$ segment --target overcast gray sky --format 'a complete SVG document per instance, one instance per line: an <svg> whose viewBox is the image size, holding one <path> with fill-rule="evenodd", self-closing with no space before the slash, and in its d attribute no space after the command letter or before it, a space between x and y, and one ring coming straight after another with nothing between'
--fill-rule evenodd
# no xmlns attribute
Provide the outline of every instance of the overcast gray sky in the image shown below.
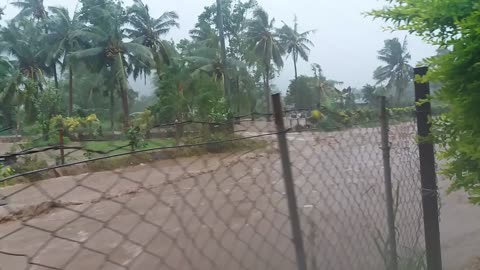
<svg viewBox="0 0 480 270"><path fill-rule="evenodd" d="M384 39L396 37L403 39L407 33L383 31L384 22L377 20L373 21L370 17L364 17L363 12L386 5L385 0L288 0L257 0L259 4L267 10L270 15L276 18L279 27L282 21L291 22L296 14L299 18L300 31L305 30L316 29L317 31L311 38L315 45L310 54L310 63L300 62L299 67L299 74L311 74L310 64L315 62L320 64L327 78L345 82L345 86L360 87L367 83L373 83L372 74L375 68L381 64L376 57L378 50L382 48ZM181 27L172 31L166 38L177 40L188 36L188 31L193 28L198 16L206 5L211 5L216 0L176 0L172 1L150 0L144 0L150 7L153 16L158 16L165 11L175 11L179 14ZM408 36L409 47L412 57L412 66L424 58L435 54L435 48L431 47L415 36ZM292 61L289 57L285 62L285 66L280 75L274 82L283 93L286 89L289 81L293 76L293 68ZM73 11L78 4L78 0L44 0L46 6L53 6L63 5ZM151 87L138 82L133 84L135 89L143 93L151 92ZM15 8L8 5L5 18L8 19L12 17L18 12ZM0 0L1 7L15 0ZM131 0L125 0L125 4L131 4Z"/></svg>

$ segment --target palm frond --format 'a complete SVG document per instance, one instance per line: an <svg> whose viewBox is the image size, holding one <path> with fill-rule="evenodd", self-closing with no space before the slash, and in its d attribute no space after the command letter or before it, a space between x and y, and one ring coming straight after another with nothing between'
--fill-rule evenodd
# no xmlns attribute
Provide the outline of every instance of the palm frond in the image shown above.
<svg viewBox="0 0 480 270"><path fill-rule="evenodd" d="M144 45L133 42L128 42L130 43L124 43L123 46L124 48L126 53L131 57L133 57L135 62L140 63L146 68L150 68L154 66L152 53L150 49Z"/></svg>
<svg viewBox="0 0 480 270"><path fill-rule="evenodd" d="M91 57L95 57L100 55L104 53L104 48L100 47L96 47L94 48L86 49L73 52L68 55L73 59L83 59Z"/></svg>

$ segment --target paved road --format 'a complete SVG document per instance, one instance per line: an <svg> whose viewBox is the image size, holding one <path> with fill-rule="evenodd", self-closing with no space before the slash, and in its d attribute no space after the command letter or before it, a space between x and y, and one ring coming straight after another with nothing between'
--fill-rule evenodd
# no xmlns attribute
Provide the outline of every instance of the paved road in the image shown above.
<svg viewBox="0 0 480 270"><path fill-rule="evenodd" d="M284 270L295 269L294 248L291 238L280 160L276 151L267 153L238 153L169 160L108 172L103 172L51 179L28 185L18 185L0 189L0 194L7 197L8 206L0 209L0 269L182 269L209 270L213 269ZM385 210L383 196L383 173L378 129L359 129L336 133L293 133L288 135L301 219L310 269L384 269L381 257L373 241L385 236ZM392 130L392 164L395 190L401 195L396 209L399 251L402 258L412 258L422 251L422 231L418 168L411 127L400 126ZM442 225L447 269L458 269L459 264L470 260L472 253L461 247L466 243L477 244L470 223L477 224L478 211L465 203L462 195L455 195L444 200ZM274 131L266 123L256 123L257 130L246 126L251 135L267 130ZM453 228L454 221L449 217L462 218L462 229Z"/></svg>

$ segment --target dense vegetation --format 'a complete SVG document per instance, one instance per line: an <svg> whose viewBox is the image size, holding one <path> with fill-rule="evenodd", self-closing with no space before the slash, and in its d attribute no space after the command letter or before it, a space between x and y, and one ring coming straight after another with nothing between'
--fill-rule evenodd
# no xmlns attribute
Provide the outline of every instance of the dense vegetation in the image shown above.
<svg viewBox="0 0 480 270"><path fill-rule="evenodd" d="M0 100L0 122L2 127L15 126L24 131L35 125L46 134L50 129L50 119L57 115L68 116L72 119L95 114L102 123L103 128L126 130L131 126L132 112L141 112L147 107L157 123L191 120L223 121L235 115L271 111L270 105L271 81L283 66L286 59L290 56L295 72L285 101L290 107L304 109L326 107L342 109L355 106L355 101L364 98L373 104L375 92L363 97L361 91L347 87L343 91L336 88L342 84L324 77L320 65L312 64L313 76L298 75L297 65L300 60L309 61L309 51L314 45L309 38L315 30L301 31L296 17L291 26L285 22L281 25L254 1L224 0L206 7L200 15L194 29L190 30L190 37L176 42L169 40L167 36L172 28L179 27L178 14L167 10L158 18L152 17L149 7L139 0L128 6L117 0L81 0L78 9L72 14L64 7L46 6L43 0L20 0L10 3L18 8L19 12L12 20L6 21L0 31ZM395 39L387 41L379 56L387 65L375 71L375 79L390 90L391 95L396 92L398 99L404 93L411 75L406 45ZM155 97L140 97L128 82L132 80L154 80L156 86ZM219 16L224 24L219 23Z"/></svg>
<svg viewBox="0 0 480 270"><path fill-rule="evenodd" d="M480 6L477 0L439 0L435 1L417 0L393 0L388 8L371 12L373 16L393 22L395 29L406 30L421 36L427 41L444 49L439 51L439 55L429 60L430 70L428 74L424 79L439 83L441 87L437 94L438 98L449 106L449 111L433 122L441 152L440 156L444 161L444 173L453 180L452 190L463 189L470 193L472 201L480 204L480 151L480 127L478 119L480 112L480 94L479 90L480 84Z"/></svg>

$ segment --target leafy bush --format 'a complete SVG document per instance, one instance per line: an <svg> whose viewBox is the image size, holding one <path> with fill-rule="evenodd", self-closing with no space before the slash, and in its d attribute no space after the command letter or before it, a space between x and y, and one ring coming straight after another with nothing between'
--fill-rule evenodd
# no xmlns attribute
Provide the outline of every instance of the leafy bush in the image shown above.
<svg viewBox="0 0 480 270"><path fill-rule="evenodd" d="M96 137L101 135L101 124L99 120L95 114L91 114L86 117L63 117L62 115L58 115L50 119L50 125L57 129L63 128L65 135L73 139L81 139L87 137Z"/></svg>
<svg viewBox="0 0 480 270"><path fill-rule="evenodd" d="M15 174L15 170L13 168L6 166L5 166L2 164L0 164L0 178L3 178L11 176Z"/></svg>
<svg viewBox="0 0 480 270"><path fill-rule="evenodd" d="M60 94L57 89L49 88L41 92L35 102L36 111L38 112L36 124L40 126L42 136L48 141L52 126L50 120L53 117L62 113L63 109L61 105L63 104L62 98Z"/></svg>
<svg viewBox="0 0 480 270"><path fill-rule="evenodd" d="M140 148L144 148L147 144L144 140L150 137L150 132L154 124L155 119L151 111L147 109L144 112L136 114L135 118L131 122L132 126L128 129L127 134L127 138L131 146L131 150L133 151Z"/></svg>
<svg viewBox="0 0 480 270"><path fill-rule="evenodd" d="M127 137L132 151L135 151L136 149L143 148L146 146L144 133L143 135L139 127L131 127L127 132Z"/></svg>
<svg viewBox="0 0 480 270"><path fill-rule="evenodd" d="M141 113L137 113L134 118L131 122L132 127L134 128L138 128L140 133L143 134L144 138L148 138L151 130L153 128L155 121L155 119L151 111L148 109Z"/></svg>
<svg viewBox="0 0 480 270"><path fill-rule="evenodd" d="M317 128L324 131L333 131L356 127L365 127L378 126L380 125L380 121L379 117L380 109L363 108L363 109L352 110L324 111L319 121L312 118L309 119L312 124ZM388 116L392 124L400 122L412 121L414 118L414 107L406 107L404 108L393 108L387 109Z"/></svg>
<svg viewBox="0 0 480 270"><path fill-rule="evenodd" d="M225 98L221 97L223 98L217 99L213 99L209 101L209 105L211 109L208 115L208 120L211 122L218 123L222 123L226 122L230 117L231 119L231 113Z"/></svg>

